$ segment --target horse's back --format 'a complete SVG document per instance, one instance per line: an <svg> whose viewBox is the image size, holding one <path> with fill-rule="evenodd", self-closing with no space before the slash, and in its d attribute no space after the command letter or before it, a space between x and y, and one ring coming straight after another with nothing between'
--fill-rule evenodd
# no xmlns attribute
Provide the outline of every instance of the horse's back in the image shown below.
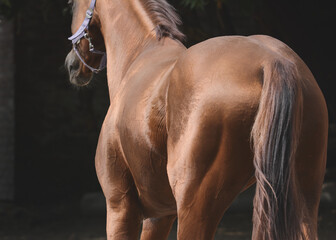
<svg viewBox="0 0 336 240"><path fill-rule="evenodd" d="M307 66L302 60L291 48L281 41L272 37L265 35L253 35L249 36L227 36L212 38L197 44L191 47L184 52L177 63L176 68L182 69L188 77L200 80L205 78L209 78L209 74L218 74L211 77L221 79L221 81L231 80L242 81L242 79L249 79L262 71L267 62L279 59L283 61L288 61L295 64L303 78L310 79L314 78ZM258 78L263 77L259 74Z"/></svg>
<svg viewBox="0 0 336 240"><path fill-rule="evenodd" d="M274 53L261 44L254 40L247 37L239 36L227 36L225 37L219 37L210 39L195 45L186 50L179 59L175 67L179 69L192 80L199 81L209 79L209 77L219 79L224 83L230 81L243 81L243 79L250 79L260 72L260 67L264 61L271 57Z"/></svg>

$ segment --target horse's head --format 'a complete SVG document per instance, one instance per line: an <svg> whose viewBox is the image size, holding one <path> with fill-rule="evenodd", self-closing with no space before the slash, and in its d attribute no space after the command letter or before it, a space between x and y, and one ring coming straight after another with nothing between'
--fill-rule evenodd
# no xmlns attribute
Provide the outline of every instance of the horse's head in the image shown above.
<svg viewBox="0 0 336 240"><path fill-rule="evenodd" d="M72 4L73 12L73 16L71 29L74 35L69 38L72 42L73 48L66 57L65 64L67 70L68 70L71 83L80 86L86 85L91 81L93 74L98 72L103 69L106 62L106 56L104 52L104 42L102 34L100 30L101 25L97 14L94 10L95 6L95 0L69 0L69 4Z"/></svg>

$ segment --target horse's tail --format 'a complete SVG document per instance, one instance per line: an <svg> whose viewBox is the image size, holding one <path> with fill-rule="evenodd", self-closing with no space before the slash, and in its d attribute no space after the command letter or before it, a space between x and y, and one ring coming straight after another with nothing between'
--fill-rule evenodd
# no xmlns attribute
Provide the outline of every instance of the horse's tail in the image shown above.
<svg viewBox="0 0 336 240"><path fill-rule="evenodd" d="M296 66L287 60L281 59L267 63L264 67L264 79L259 108L256 117L252 130L251 137L254 149L254 159L256 183L256 192L254 200L253 229L253 239L262 240L294 240L303 239L304 234L301 225L303 218L303 210L298 200L294 175L294 165L295 155L301 130L302 101L302 88L300 80L298 77Z"/></svg>

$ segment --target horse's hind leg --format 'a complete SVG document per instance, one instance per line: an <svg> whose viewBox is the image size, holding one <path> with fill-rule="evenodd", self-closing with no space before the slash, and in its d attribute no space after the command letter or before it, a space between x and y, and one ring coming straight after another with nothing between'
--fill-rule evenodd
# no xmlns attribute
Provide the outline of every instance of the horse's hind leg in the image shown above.
<svg viewBox="0 0 336 240"><path fill-rule="evenodd" d="M160 218L150 218L143 221L143 226L141 236L141 240L163 240L167 239L168 236L174 222L176 218L176 214L171 216L167 216Z"/></svg>
<svg viewBox="0 0 336 240"><path fill-rule="evenodd" d="M138 196L136 188L134 184L132 176L126 164L118 147L112 147L109 141L110 131L107 131L106 126L104 122L98 143L96 154L96 159L95 159L97 175L106 199L107 218L106 223L107 240L127 239L129 240L134 239L138 240L142 216L142 212L138 200Z"/></svg>
<svg viewBox="0 0 336 240"><path fill-rule="evenodd" d="M217 122L199 122L194 126L204 126L199 129L194 129L191 131L186 131L179 139L177 143L173 139L169 140L168 153L168 177L177 203L178 221L178 240L191 239L202 239L206 240L213 239L218 225L225 211L234 199L242 190L254 173L252 158L249 142L249 126L242 125L240 121L235 121L231 124L226 122L227 127L224 132L221 121Z"/></svg>
<svg viewBox="0 0 336 240"><path fill-rule="evenodd" d="M301 172L298 177L301 196L299 199L303 200L304 204L303 213L304 217L302 225L305 235L307 240L314 240L318 239L317 229L318 217L318 211L323 180L324 178L324 172L323 168L325 165L325 157L320 157L320 164L315 165L314 167L310 167L306 166L297 170Z"/></svg>
<svg viewBox="0 0 336 240"><path fill-rule="evenodd" d="M306 234L306 239L313 240L317 239L317 232L318 210L322 186L324 178L326 163L327 137L328 125L326 109L324 104L315 99L307 99L307 106L309 106L309 110L304 110L304 118L300 142L298 148L296 166L296 172L298 192L300 194L299 198L301 205L304 203L304 217L303 228Z"/></svg>

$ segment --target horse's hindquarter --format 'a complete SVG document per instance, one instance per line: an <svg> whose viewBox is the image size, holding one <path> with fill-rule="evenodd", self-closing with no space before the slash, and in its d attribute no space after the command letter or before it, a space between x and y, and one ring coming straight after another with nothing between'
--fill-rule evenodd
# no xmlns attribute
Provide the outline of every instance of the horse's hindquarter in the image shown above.
<svg viewBox="0 0 336 240"><path fill-rule="evenodd" d="M222 37L209 40L196 45L187 50L181 57L175 66L169 88L168 93L167 122L168 126L169 138L173 145L179 142L181 137L184 135L188 125L197 127L200 123L196 119L207 122L206 124L214 126L220 125L224 127L223 133L230 132L230 124L239 125L247 125L252 126L254 116L258 107L263 78L263 63L269 58L271 58L270 54L261 47L244 37Z"/></svg>
<svg viewBox="0 0 336 240"><path fill-rule="evenodd" d="M259 104L264 78L264 73L275 71L267 66L276 61L295 65L298 76L296 80L303 93L303 112L302 141L299 146L297 162L297 176L302 188L302 195L313 195L312 203L307 205L308 209L312 209L315 214L325 166L325 156L327 125L327 117L325 103L320 90L313 76L305 64L291 49L281 42L270 37L264 36L254 36L250 37L224 37L212 39L196 45L189 49L181 56L174 69L169 87L167 107L168 147L168 176L177 204L178 211L181 221L195 225L193 220L196 216L205 219L211 215L210 224L217 224L222 214L254 173L253 160L253 154L251 150L250 135ZM314 144L314 139L318 139L319 144ZM201 229L201 226L195 226L194 229Z"/></svg>
<svg viewBox="0 0 336 240"><path fill-rule="evenodd" d="M317 215L317 210L320 194L320 189L322 185L325 168L327 142L328 126L328 116L326 104L324 97L314 77L302 59L287 46L278 40L267 36L260 35L256 35L251 37L255 39L274 51L279 53L283 57L295 63L298 73L299 80L301 84L303 99L303 108L302 117L301 136L298 148L296 165L297 177L303 194L308 196L310 203L307 205L313 205L311 212Z"/></svg>
<svg viewBox="0 0 336 240"><path fill-rule="evenodd" d="M250 132L259 103L263 76L262 65L270 55L261 47L244 37L223 37L209 40L196 45L187 50L179 59L173 71L168 91L167 110L168 144L168 164L167 168L169 180L177 205L179 223L184 223L179 229L184 237L192 230L195 236L200 236L208 231L212 232L213 227L217 225L223 213L252 177L254 172L253 163L253 156L250 143ZM209 235L203 239L211 239Z"/></svg>
<svg viewBox="0 0 336 240"><path fill-rule="evenodd" d="M214 38L196 45L187 50L179 59L172 74L168 93L167 122L169 135L172 145L176 145L187 130L188 124L196 126L201 123L195 119L204 121L209 118L208 124L214 125L248 125L246 135L249 139L250 132L259 103L264 77L264 71L270 63L278 60L291 62L296 65L303 90L306 101L318 101L320 107L325 107L323 96L312 74L304 63L290 48L280 41L270 37L261 35L249 36L251 37L234 36ZM223 134L229 133L231 128L226 128Z"/></svg>

